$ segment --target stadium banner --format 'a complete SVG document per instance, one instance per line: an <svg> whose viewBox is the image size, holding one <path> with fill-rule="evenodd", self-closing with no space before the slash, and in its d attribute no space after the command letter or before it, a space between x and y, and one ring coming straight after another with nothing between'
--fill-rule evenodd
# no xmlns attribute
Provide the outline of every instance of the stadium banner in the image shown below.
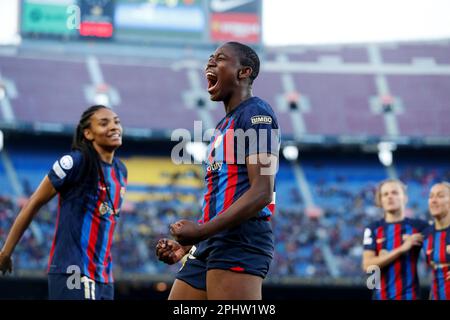
<svg viewBox="0 0 450 320"><path fill-rule="evenodd" d="M212 14L210 17L210 31L211 41L215 42L226 41L238 41L247 43L258 44L261 40L261 29L259 16L251 14L241 14L237 13L235 14Z"/></svg>
<svg viewBox="0 0 450 320"><path fill-rule="evenodd" d="M209 18L210 34L210 42L239 41L254 44L261 44L261 0L211 0L209 3L209 8L210 14Z"/></svg>
<svg viewBox="0 0 450 320"><path fill-rule="evenodd" d="M174 41L195 40L198 42L204 40L207 27L207 23L205 6L202 0L154 0L131 3L122 1L116 2L115 20L117 33L125 39L141 37L150 40L155 39L165 41Z"/></svg>
<svg viewBox="0 0 450 320"><path fill-rule="evenodd" d="M112 38L114 33L114 14L115 4L114 0L79 0L81 16L79 33L81 38L82 37Z"/></svg>
<svg viewBox="0 0 450 320"><path fill-rule="evenodd" d="M76 0L23 0L22 4L21 25L21 31L22 35L34 34L35 35L45 35L68 36L76 36L79 30L67 28L67 8L72 5L76 4Z"/></svg>

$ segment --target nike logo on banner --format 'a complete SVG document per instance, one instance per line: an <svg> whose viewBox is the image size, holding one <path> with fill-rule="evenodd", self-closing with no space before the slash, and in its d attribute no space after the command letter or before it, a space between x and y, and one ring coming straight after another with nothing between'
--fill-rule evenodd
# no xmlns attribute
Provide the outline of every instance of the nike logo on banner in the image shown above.
<svg viewBox="0 0 450 320"><path fill-rule="evenodd" d="M239 7L252 2L255 0L212 0L210 5L212 10L216 12L223 12L231 10L237 7Z"/></svg>

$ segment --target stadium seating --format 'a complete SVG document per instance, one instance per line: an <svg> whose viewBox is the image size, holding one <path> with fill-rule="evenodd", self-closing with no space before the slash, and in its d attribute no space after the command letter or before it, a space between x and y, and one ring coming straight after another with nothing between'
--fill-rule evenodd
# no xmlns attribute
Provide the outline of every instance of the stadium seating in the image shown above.
<svg viewBox="0 0 450 320"><path fill-rule="evenodd" d="M387 177L388 173L375 156L354 151L338 153L329 150L319 154L304 152L299 159L318 215L311 217L291 163L281 161L276 184L276 212L272 220L276 246L274 259L269 274L270 279L291 277L323 280L331 275L330 258L337 267L341 278L362 279L360 267L362 251L361 239L364 226L381 217L380 209L375 207L373 198L376 184ZM379 95L375 72L327 72L333 65L371 66L368 47L362 46L272 49L263 55L262 71L254 86L254 94L268 101L276 112L284 137L292 137L297 125L292 112L280 103L280 98L287 97L286 75L291 80L296 92L309 101L308 110L301 110L307 133L326 136L384 136L386 131L383 115L374 111L370 101ZM173 274L179 266L168 266L158 261L154 254L154 245L159 238L168 235L167 226L181 218L196 220L200 215L203 181L203 169L194 165L176 167L166 154L162 156L152 149L152 142L145 141L146 150L120 155L128 167L129 177L125 203L115 236L113 250L116 276ZM96 83L117 94L119 99L113 107L127 129L145 129L169 133L178 127L192 130L194 120L200 120L204 114L186 102L186 94L204 91L205 82L196 83L193 78L203 79L202 63L193 62L194 68L179 68L180 61L147 59L141 64L130 58L127 63L98 56L103 84ZM9 100L18 124L49 123L59 125L75 125L81 113L88 105L88 91L95 87L86 59L78 57L49 56L45 58L19 56L0 56L0 75L15 84L17 95ZM401 103L401 109L396 112L400 135L411 137L450 136L449 102L450 98L450 76L446 74L398 74L394 72L385 76L391 95ZM46 142L41 145L7 145L7 151L24 194L19 196L13 188L2 159L0 157L0 241L4 240L17 212L51 167L56 158L68 151ZM425 151L395 154L394 169L400 179L408 185L408 215L428 219L427 198L430 186L437 181L450 179L449 159L432 156ZM15 263L17 271L44 271L53 236L57 202L53 201L43 208L19 245L15 254ZM450 65L450 44L414 44L380 45L381 63L388 67L400 66L410 70L417 66ZM265 65L279 63L280 54L287 55L288 64L300 64L321 69L307 72L265 69ZM205 112L215 123L224 116L223 105L206 102ZM330 249L330 255L324 256L324 246ZM0 124L4 119L0 112Z"/></svg>
<svg viewBox="0 0 450 320"><path fill-rule="evenodd" d="M450 49L448 44L419 43L418 43L407 43L402 44L392 45L387 45L382 48L382 54L383 60L387 63L402 63L404 64L413 63L415 59L433 59L435 63L440 64L450 64Z"/></svg>
<svg viewBox="0 0 450 320"><path fill-rule="evenodd" d="M276 245L275 258L268 277L275 279L286 276L319 279L330 276L330 271L319 245L320 234L326 234L325 239L340 270L340 276L354 279L361 276L360 265L362 251L361 235L365 226L382 215L380 210L374 206L373 199L376 183L387 177L386 171L374 156L349 154L330 156L326 154L303 155L301 163L315 203L324 213L319 217L311 217L307 215L304 201L290 163L281 162L276 185L276 213L272 220ZM201 167L192 166L175 166L169 158L133 155L129 156L125 154L123 158L129 170L129 185L120 223L117 228L113 250L117 275L140 274L144 275L169 274L176 271L176 266L168 267L157 260L152 251L157 239L167 236L167 226L181 218L196 220L200 214L203 180ZM442 159L429 160L423 157L408 157L400 156L396 166L399 177L408 184L410 199L407 214L428 219L426 199L430 185L437 180L450 178L450 166ZM28 230L16 253L16 268L23 271L44 270L53 235L57 203L53 201L43 208L35 220L34 226ZM57 155L61 154L61 150L31 151L13 146L9 153L17 174L28 194L36 187ZM0 234L4 237L24 200L14 201L10 194L2 191L0 205ZM0 174L4 174L4 169L0 168Z"/></svg>
<svg viewBox="0 0 450 320"><path fill-rule="evenodd" d="M3 77L16 85L17 95L10 100L17 121L27 123L50 123L74 125L80 114L88 105L89 90L100 85L117 95L114 107L121 117L125 127L167 131L176 128L193 129L193 121L202 119L193 104L186 101L185 94L205 91L206 84L203 78L203 61L194 61L194 67L181 68L182 61L148 59L144 61L126 63L105 57L99 57L100 83L94 83L86 59L79 57L71 59L49 56L44 59L18 56L0 56L0 71ZM326 48L307 47L287 50L288 64L305 63L322 71L288 72L272 70L266 72L265 64L276 62L278 53L273 49L266 54L262 64L260 78L255 82L254 92L269 101L277 112L284 135L293 134L291 113L279 106L278 97L286 94L282 76L289 74L293 77L294 89L309 100L309 110L303 111L306 133L328 135L384 135L386 130L382 115L374 111L371 101L379 95L376 85L375 72L359 71L331 72L335 65L328 60L330 56L337 58L338 65L355 64L370 70L372 63L368 57L369 48L364 46L343 46ZM450 80L449 74L426 73L427 67L433 67L433 60L436 65L448 65L450 60L450 45L446 43L433 44L379 45L382 62L388 67L405 67L410 71L419 66L421 71L412 76L393 71L386 75L386 81L391 95L401 103L401 108L396 112L400 135L419 136L425 134L435 136L448 136L450 132L450 119L447 115ZM209 103L207 111L214 122L224 117L222 104ZM189 75L193 70L197 72L199 83ZM189 59L184 63L189 66Z"/></svg>

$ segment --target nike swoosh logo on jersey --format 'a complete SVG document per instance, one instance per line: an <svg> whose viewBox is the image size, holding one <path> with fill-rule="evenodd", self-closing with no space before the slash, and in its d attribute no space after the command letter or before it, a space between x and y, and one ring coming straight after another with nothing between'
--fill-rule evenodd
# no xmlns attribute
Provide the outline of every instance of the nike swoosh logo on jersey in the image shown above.
<svg viewBox="0 0 450 320"><path fill-rule="evenodd" d="M223 12L228 11L237 7L239 7L252 2L255 0L212 0L211 3L211 9L216 12Z"/></svg>

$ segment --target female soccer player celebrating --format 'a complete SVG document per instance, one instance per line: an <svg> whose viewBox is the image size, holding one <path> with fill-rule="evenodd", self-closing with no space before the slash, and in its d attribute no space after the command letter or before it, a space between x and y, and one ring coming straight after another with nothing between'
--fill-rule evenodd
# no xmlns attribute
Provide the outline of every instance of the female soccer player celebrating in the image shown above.
<svg viewBox="0 0 450 320"><path fill-rule="evenodd" d="M55 234L49 257L48 271L49 299L98 299L113 299L114 295L111 248L113 234L125 191L127 171L123 163L115 157L115 150L122 145L122 128L118 116L106 106L97 105L87 109L82 115L74 136L71 153L63 156L53 164L52 168L27 203L19 213L0 252L0 270L4 273L13 269L11 256L17 244L39 209L59 193L59 203Z"/></svg>
<svg viewBox="0 0 450 320"><path fill-rule="evenodd" d="M419 282L417 274L417 263L423 239L421 231L427 227L427 223L423 221L405 217L405 206L407 202L406 187L400 180L388 179L379 184L376 195L376 204L384 210L384 218L369 225L364 232L363 268L365 272L373 272L377 267L380 272L381 277L374 293L374 300L412 300L419 299Z"/></svg>
<svg viewBox="0 0 450 320"><path fill-rule="evenodd" d="M178 273L168 299L261 299L262 281L268 272L274 249L270 218L274 209L274 179L276 171L279 146L278 122L274 113L269 104L257 97L252 97L252 84L259 72L259 59L256 53L249 47L240 43L230 42L218 48L210 57L205 70L211 101L223 101L226 115L217 125L215 135L211 138L206 166L206 191L204 197L201 220L199 224L184 220L179 221L172 225L170 230L175 240L162 239L157 243L156 252L160 260L170 264L178 262L190 249L190 253L181 269Z"/></svg>

